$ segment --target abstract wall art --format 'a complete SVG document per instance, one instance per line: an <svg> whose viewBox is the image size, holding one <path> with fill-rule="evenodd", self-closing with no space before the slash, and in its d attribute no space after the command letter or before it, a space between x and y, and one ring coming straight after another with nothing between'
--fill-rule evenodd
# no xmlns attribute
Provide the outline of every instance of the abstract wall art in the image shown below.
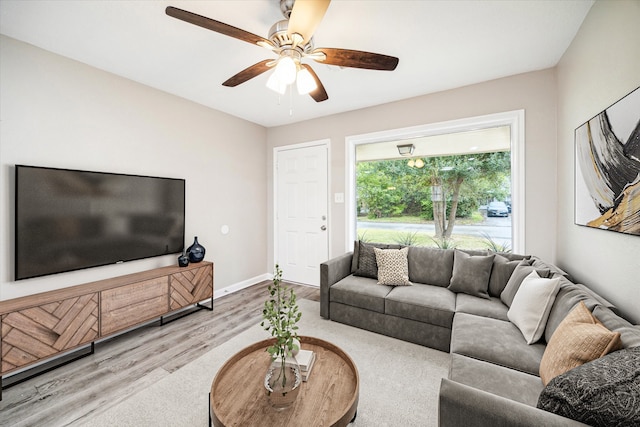
<svg viewBox="0 0 640 427"><path fill-rule="evenodd" d="M585 123L575 130L575 224L640 236L640 88L638 88Z"/></svg>

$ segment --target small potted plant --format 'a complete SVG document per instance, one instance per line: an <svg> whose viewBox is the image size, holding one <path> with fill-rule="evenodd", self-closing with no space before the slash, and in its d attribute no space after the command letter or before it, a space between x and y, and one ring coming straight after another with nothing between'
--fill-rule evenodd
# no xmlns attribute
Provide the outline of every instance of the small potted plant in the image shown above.
<svg viewBox="0 0 640 427"><path fill-rule="evenodd" d="M297 323L300 319L302 314L297 305L295 292L282 284L282 271L276 263L273 281L268 288L269 296L264 305L262 327L275 338L274 344L266 348L271 357L272 362L266 374L264 383L268 397L273 407L283 409L291 405L296 399L300 389L301 379L300 369L294 355L299 348L299 341L297 333L298 328Z"/></svg>

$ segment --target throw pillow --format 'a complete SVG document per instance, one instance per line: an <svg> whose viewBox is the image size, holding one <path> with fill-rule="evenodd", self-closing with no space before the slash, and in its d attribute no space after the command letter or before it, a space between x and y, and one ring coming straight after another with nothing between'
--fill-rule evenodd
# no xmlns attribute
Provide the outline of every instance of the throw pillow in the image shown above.
<svg viewBox="0 0 640 427"><path fill-rule="evenodd" d="M496 254L494 259L490 277L488 290L490 296L499 297L507 284L510 277L515 269L519 264L521 260L511 260L501 255Z"/></svg>
<svg viewBox="0 0 640 427"><path fill-rule="evenodd" d="M640 365L640 347L633 347L614 352L598 359L584 364L554 378L543 390L538 399L537 407L544 410L594 426L640 426Z"/></svg>
<svg viewBox="0 0 640 427"><path fill-rule="evenodd" d="M359 243L360 243L357 239L354 243L354 248L352 258L351 269L351 273L355 273L357 269L358 265L359 253Z"/></svg>
<svg viewBox="0 0 640 427"><path fill-rule="evenodd" d="M517 292L522 282L532 271L536 270L539 277L546 278L550 276L550 271L547 269L536 269L529 264L530 260L522 260L516 267L510 277L504 289L500 294L500 298L503 303L509 307L510 307Z"/></svg>
<svg viewBox="0 0 640 427"><path fill-rule="evenodd" d="M594 317L583 301L580 301L566 316L554 332L544 352L540 365L540 377L545 386L555 377L583 364L601 357L621 346L620 332L611 332Z"/></svg>
<svg viewBox="0 0 640 427"><path fill-rule="evenodd" d="M378 275L378 269L373 245L370 245L363 242L359 242L358 258L358 262L356 270L353 274L359 276L377 279Z"/></svg>
<svg viewBox="0 0 640 427"><path fill-rule="evenodd" d="M474 256L462 251L455 250L453 272L448 289L456 293L465 293L470 295L489 299L488 288L494 255Z"/></svg>
<svg viewBox="0 0 640 427"><path fill-rule="evenodd" d="M538 341L542 337L550 311L559 288L560 279L556 278L552 279L540 278L536 272L532 271L523 281L519 289L514 298L511 306L507 313L508 319L519 328L528 344L532 344Z"/></svg>
<svg viewBox="0 0 640 427"><path fill-rule="evenodd" d="M398 249L384 249L374 248L375 253L378 266L378 284L382 285L399 286L403 286L412 285L408 277L408 259L407 261L408 248Z"/></svg>

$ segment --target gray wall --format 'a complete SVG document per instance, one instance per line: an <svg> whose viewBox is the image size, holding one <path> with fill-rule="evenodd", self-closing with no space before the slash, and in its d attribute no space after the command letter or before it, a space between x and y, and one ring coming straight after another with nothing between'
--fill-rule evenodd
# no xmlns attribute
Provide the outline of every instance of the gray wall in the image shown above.
<svg viewBox="0 0 640 427"><path fill-rule="evenodd" d="M558 144L557 167L558 171L557 248L557 261L560 266L570 271L576 279L593 288L619 306L629 319L640 324L640 237L587 228L574 225L574 130L582 124L636 88L640 85L640 1L598 1L594 5L557 68L558 84Z"/></svg>
<svg viewBox="0 0 640 427"><path fill-rule="evenodd" d="M182 178L186 179L186 246L190 245L196 235L207 250L206 259L215 262L215 288L219 289L265 276L266 238L266 197L265 128L93 68L3 36L0 40L0 142L0 300L178 263L173 255L16 282L12 280L13 270L13 165L22 164ZM221 225L229 225L229 234L221 235Z"/></svg>

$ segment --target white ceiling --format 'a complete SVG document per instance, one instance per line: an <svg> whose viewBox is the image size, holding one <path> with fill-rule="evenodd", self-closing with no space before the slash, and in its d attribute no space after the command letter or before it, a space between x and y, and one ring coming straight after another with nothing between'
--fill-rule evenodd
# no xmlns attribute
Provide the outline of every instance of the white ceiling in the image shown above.
<svg viewBox="0 0 640 427"><path fill-rule="evenodd" d="M395 56L400 59L397 69L391 72L343 68L310 62L326 88L329 99L321 104L296 93L280 97L265 87L268 72L234 88L223 87L221 83L242 69L274 55L267 50L172 18L165 14L165 7L171 5L212 18L267 38L270 26L282 18L278 0L167 1L163 0L0 0L0 33L61 55L267 127L277 126L399 100L516 74L555 66L570 43L593 3L589 0L533 0L381 1L333 0L314 37L316 47L334 47L368 51Z"/></svg>

